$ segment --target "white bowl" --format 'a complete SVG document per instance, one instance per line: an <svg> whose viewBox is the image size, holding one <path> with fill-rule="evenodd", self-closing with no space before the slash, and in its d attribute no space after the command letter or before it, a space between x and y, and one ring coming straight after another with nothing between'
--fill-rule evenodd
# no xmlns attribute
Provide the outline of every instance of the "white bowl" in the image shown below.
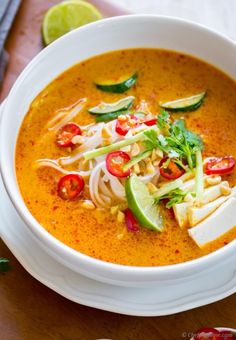
<svg viewBox="0 0 236 340"><path fill-rule="evenodd" d="M1 148L0 163L3 181L9 195L18 213L24 221L29 230L44 249L48 253L61 263L75 271L94 279L112 284L128 286L146 286L159 284L173 284L188 278L212 267L223 261L226 262L236 250L236 240L221 249L201 258L181 264L159 267L135 267L118 265L101 261L80 253L63 244L52 236L36 221L27 208L20 194L15 174L14 159L15 146L18 132L22 121L34 97L52 80L70 66L83 60L108 51L121 49L142 47L161 48L179 51L198 57L216 66L235 79L236 75L235 59L236 51L236 46L234 42L202 26L183 20L173 18L147 15L137 15L112 18L96 22L69 33L39 53L20 75L8 96L1 120L0 141Z"/></svg>

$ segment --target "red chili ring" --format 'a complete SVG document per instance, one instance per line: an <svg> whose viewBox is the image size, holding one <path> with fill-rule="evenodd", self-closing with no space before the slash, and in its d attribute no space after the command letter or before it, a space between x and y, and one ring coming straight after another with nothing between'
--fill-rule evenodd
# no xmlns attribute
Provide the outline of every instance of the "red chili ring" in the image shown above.
<svg viewBox="0 0 236 340"><path fill-rule="evenodd" d="M56 139L56 143L58 147L70 147L75 145L72 141L73 137L74 137L81 134L82 133L80 128L77 124L71 123L65 124L67 125L62 126L58 132Z"/></svg>
<svg viewBox="0 0 236 340"><path fill-rule="evenodd" d="M109 153L106 157L106 165L107 169L113 176L120 177L126 177L130 175L131 173L131 169L129 169L125 171L124 172L123 167L129 160L130 162L130 156L126 153L122 151L116 151Z"/></svg>
<svg viewBox="0 0 236 340"><path fill-rule="evenodd" d="M64 200L74 200L78 198L78 197L81 193L84 187L84 181L82 177L80 175L76 174L69 174L62 177L61 177L58 183L58 187L57 192L58 190L58 195Z"/></svg>

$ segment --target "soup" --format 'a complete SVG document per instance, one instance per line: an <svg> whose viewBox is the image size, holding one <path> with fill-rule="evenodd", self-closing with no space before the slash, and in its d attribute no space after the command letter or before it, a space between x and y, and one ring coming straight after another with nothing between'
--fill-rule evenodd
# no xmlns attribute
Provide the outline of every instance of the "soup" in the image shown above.
<svg viewBox="0 0 236 340"><path fill-rule="evenodd" d="M236 238L235 218L232 213L235 202L236 171L234 171L236 148L235 136L236 126L235 114L236 110L235 82L213 67L192 57L174 52L155 49L130 49L97 56L72 67L56 78L34 99L22 124L17 141L15 161L18 184L25 203L32 214L45 229L56 238L73 249L98 259L118 264L137 266L160 266L180 263L198 258L224 246ZM231 219L225 218L231 214Z"/></svg>

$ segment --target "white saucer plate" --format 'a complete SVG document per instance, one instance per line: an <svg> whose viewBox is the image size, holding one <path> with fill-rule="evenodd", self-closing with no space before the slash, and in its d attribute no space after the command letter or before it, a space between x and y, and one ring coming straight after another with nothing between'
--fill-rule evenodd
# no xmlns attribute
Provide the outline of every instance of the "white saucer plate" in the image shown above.
<svg viewBox="0 0 236 340"><path fill-rule="evenodd" d="M109 311L128 315L143 316L157 316L173 314L191 309L220 300L236 292L236 255L225 262L199 275L195 275L192 280L183 281L177 284L159 285L152 288L130 288L114 286L96 281L85 277L67 268L56 261L45 252L36 241L27 227L21 220L9 199L1 180L0 179L0 236L11 251L21 264L32 276L45 285L61 295L77 303L96 308Z"/></svg>

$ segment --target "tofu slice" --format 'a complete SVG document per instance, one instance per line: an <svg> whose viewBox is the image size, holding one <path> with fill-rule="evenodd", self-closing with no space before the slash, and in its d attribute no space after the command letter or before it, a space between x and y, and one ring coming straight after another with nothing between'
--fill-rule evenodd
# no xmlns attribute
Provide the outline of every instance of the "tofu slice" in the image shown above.
<svg viewBox="0 0 236 340"><path fill-rule="evenodd" d="M211 214L218 208L226 201L229 199L229 196L222 196L211 202L205 205L198 208L199 207L189 207L187 210L189 224L192 228L194 226L206 218Z"/></svg>
<svg viewBox="0 0 236 340"><path fill-rule="evenodd" d="M222 196L222 192L221 189L223 186L228 187L229 187L229 185L228 181L222 181L220 184L209 187L204 190L203 198L202 198L201 202L203 205L213 201L217 199L218 197Z"/></svg>
<svg viewBox="0 0 236 340"><path fill-rule="evenodd" d="M174 214L180 228L188 227L189 226L188 215L188 208L190 208L191 207L193 203L191 202L184 202L182 203L176 204L173 206Z"/></svg>
<svg viewBox="0 0 236 340"><path fill-rule="evenodd" d="M180 227L183 228L189 226L193 226L195 225L207 216L217 208L221 204L228 198L226 195L226 199L218 202L214 205L205 207L202 207L198 209L193 207L193 202L185 202L177 204L173 206L175 217ZM222 195L221 190L221 186L227 186L229 185L227 181L224 181L217 185L208 188L204 190L204 194L202 202L203 205L215 200ZM185 183L192 186L192 180ZM187 183L191 182L190 184Z"/></svg>
<svg viewBox="0 0 236 340"><path fill-rule="evenodd" d="M196 226L188 230L189 236L195 241L197 245L201 248L208 243L213 241L232 229L236 226L236 198L234 197L227 198L227 201L222 204L212 215Z"/></svg>

